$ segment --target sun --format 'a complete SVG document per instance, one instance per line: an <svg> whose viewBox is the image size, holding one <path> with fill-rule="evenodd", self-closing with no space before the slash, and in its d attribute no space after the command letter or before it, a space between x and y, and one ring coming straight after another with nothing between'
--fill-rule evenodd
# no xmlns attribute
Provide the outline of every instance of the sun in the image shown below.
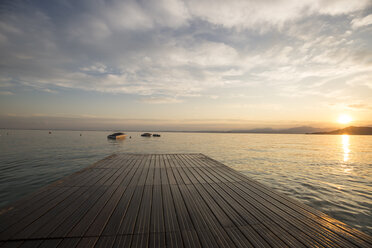
<svg viewBox="0 0 372 248"><path fill-rule="evenodd" d="M351 122L352 121L352 117L351 116L346 114L341 114L343 115L340 115L338 119L338 123L343 124L347 124Z"/></svg>

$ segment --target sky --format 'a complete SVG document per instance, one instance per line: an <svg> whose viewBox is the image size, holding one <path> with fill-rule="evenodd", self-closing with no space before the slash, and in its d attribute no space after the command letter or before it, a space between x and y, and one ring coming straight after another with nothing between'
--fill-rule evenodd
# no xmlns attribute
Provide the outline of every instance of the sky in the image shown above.
<svg viewBox="0 0 372 248"><path fill-rule="evenodd" d="M227 130L263 127L288 127L306 125L321 127L337 126L337 119L340 114L348 114L353 118L353 125L372 125L372 1L364 0L353 1L347 0L246 0L242 1L208 0L168 0L140 1L96 0L1 0L0 5L0 128L38 128L150 130Z"/></svg>

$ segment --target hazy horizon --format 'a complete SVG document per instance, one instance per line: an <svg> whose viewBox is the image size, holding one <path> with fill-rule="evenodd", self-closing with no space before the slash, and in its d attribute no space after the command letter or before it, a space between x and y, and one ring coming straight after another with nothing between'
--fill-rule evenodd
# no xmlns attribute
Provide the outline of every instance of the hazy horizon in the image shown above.
<svg viewBox="0 0 372 248"><path fill-rule="evenodd" d="M261 128L265 127L284 128L297 126L334 127L344 126L337 123L338 117L343 114L354 120L348 125L363 126L372 124L372 2L368 0L352 1L310 0L252 1L164 0L159 1L111 0L96 0L86 1L56 0L50 1L2 0L0 7L0 127L19 128L70 129L96 129L223 130Z"/></svg>
<svg viewBox="0 0 372 248"><path fill-rule="evenodd" d="M101 131L110 130L133 131L221 131L232 131L269 128L276 129L283 129L301 127L309 127L323 129L340 129L351 125L356 126L372 126L372 123L343 124L312 122L293 122L281 121L275 122L244 120L214 120L192 119L177 120L151 119L117 119L113 118L79 117L61 117L39 116L31 116L27 117L17 116L2 116L0 119L0 129L29 129L52 130L78 130L85 131L94 130Z"/></svg>

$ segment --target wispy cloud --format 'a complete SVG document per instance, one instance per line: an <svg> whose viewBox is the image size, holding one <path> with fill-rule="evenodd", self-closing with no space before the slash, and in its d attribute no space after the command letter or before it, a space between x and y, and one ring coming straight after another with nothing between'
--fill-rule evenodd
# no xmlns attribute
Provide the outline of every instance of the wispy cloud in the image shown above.
<svg viewBox="0 0 372 248"><path fill-rule="evenodd" d="M353 19L351 23L353 28L357 28L370 25L372 24L372 14L369 15L361 18L357 18Z"/></svg>
<svg viewBox="0 0 372 248"><path fill-rule="evenodd" d="M9 91L0 91L0 95L14 95L14 93Z"/></svg>
<svg viewBox="0 0 372 248"><path fill-rule="evenodd" d="M227 28L236 28L240 30L248 28L265 32L273 28L283 28L286 23L295 21L304 17L314 15L338 15L351 13L365 8L371 4L369 0L353 1L352 2L345 0L340 1L324 0L305 0L299 1L291 0L269 1L242 1L238 0L228 1L219 0L221 1L205 0L203 1L197 0L188 1L188 6L195 17L202 19L216 25L221 25Z"/></svg>
<svg viewBox="0 0 372 248"><path fill-rule="evenodd" d="M358 104L350 104L347 106L351 109L364 110L372 110L372 105L365 104L361 103Z"/></svg>
<svg viewBox="0 0 372 248"><path fill-rule="evenodd" d="M65 90L79 90L114 95L122 94L133 96L134 102L159 103L186 103L198 98L214 101L229 98L234 95L243 95L249 102L231 103L230 106L248 106L254 102L253 96L266 97L269 101L268 106L280 104L283 99L300 99L307 102L311 96L323 101L344 99L359 100L363 104L368 101L367 94L360 94L362 88L372 94L370 75L372 70L370 26L371 22L371 1L326 0L230 1L193 0L189 1L172 0L150 1L119 0L103 1L56 1L45 3L16 1L4 2L0 18L0 86L4 92L16 92L26 86L42 92L57 92Z"/></svg>
<svg viewBox="0 0 372 248"><path fill-rule="evenodd" d="M178 94L206 91L211 88L234 84L243 85L250 81L248 75L255 75L260 82L297 81L316 75L330 76L342 72L346 76L356 71L336 70L343 64L347 64L362 48L355 47L357 37L346 36L337 29L346 30L348 23L332 21L332 16L349 14L366 8L370 1L280 1L268 3L264 1L188 1L165 1L145 4L134 1L112 1L104 4L98 1L80 7L79 12L72 11L69 17L62 20L54 19L49 9L38 6L23 6L19 12L4 13L0 25L0 34L4 36L8 42L2 45L2 57L8 57L7 68L3 73L15 80L22 80L31 83L94 90L106 92L123 92L137 94L154 94L158 93L173 95L176 88ZM255 32L257 28L268 29L282 39L277 41ZM353 19L351 26L367 25L370 16ZM32 63L24 63L25 58L32 58ZM322 15L329 15L331 19L322 20ZM248 43L235 42L237 38ZM236 78L227 77L235 72ZM25 39L28 47L21 45ZM227 31L230 39L225 37ZM320 25L311 26L314 22Z"/></svg>
<svg viewBox="0 0 372 248"><path fill-rule="evenodd" d="M154 104L164 104L175 103L179 103L183 101L181 100L176 98L162 97L151 97L147 98L142 98L141 101L145 103Z"/></svg>

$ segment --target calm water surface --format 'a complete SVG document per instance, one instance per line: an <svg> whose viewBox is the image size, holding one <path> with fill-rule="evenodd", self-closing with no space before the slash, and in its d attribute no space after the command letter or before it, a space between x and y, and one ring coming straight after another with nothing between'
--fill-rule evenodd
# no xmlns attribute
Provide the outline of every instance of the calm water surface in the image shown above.
<svg viewBox="0 0 372 248"><path fill-rule="evenodd" d="M66 175L79 170L113 153L127 152L132 153L183 153L192 152L203 153L275 189L357 228L372 235L372 136L293 135L279 134L211 134L189 133L163 133L161 138L148 138L140 137L140 133L127 133L133 137L122 141L115 141L107 140L106 136L111 132L82 131L53 131L51 135L46 131L6 130L0 130L0 207L10 203L27 194Z"/></svg>

